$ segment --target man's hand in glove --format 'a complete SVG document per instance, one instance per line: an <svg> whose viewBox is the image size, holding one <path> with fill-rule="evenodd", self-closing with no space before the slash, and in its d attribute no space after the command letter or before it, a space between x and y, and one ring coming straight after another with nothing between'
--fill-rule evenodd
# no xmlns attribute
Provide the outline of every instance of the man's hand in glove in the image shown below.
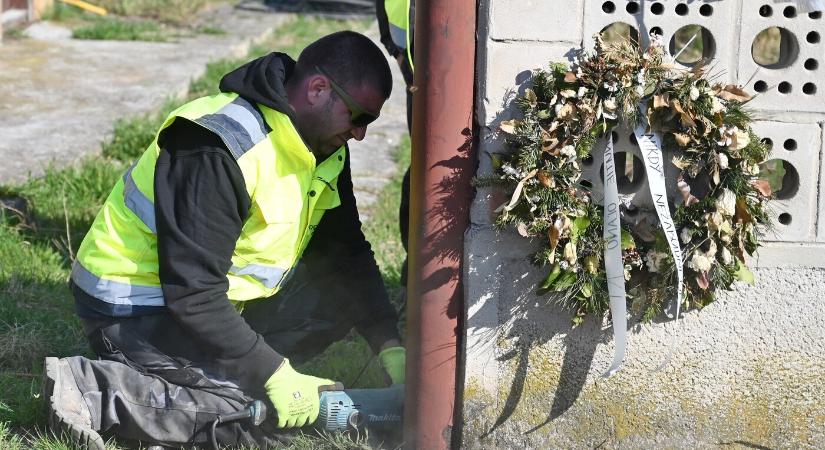
<svg viewBox="0 0 825 450"><path fill-rule="evenodd" d="M379 353L378 358L382 367L389 376L391 380L392 384L403 384L405 381L405 367L406 353L404 347L394 346L385 349Z"/></svg>
<svg viewBox="0 0 825 450"><path fill-rule="evenodd" d="M318 417L320 405L319 398L319 392L327 390L342 390L344 386L331 380L301 374L292 368L288 359L284 359L283 363L267 381L265 387L268 396L276 410L278 422L278 428L285 428L300 427L314 423Z"/></svg>

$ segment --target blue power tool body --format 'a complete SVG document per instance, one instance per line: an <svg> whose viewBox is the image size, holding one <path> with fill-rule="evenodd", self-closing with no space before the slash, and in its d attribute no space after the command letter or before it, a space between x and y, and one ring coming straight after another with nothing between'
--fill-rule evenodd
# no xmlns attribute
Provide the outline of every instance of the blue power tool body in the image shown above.
<svg viewBox="0 0 825 450"><path fill-rule="evenodd" d="M316 427L331 431L344 431L350 429L367 429L373 431L383 431L401 428L403 419L404 397L404 385L394 385L388 388L362 389L348 389L341 391L323 391L320 396L320 411Z"/></svg>

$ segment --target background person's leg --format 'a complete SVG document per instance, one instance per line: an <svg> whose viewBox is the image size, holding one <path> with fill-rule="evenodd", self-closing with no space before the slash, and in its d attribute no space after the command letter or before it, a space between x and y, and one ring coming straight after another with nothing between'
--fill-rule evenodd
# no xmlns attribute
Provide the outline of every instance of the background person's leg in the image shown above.
<svg viewBox="0 0 825 450"><path fill-rule="evenodd" d="M402 183L402 187L401 198L399 206L399 226L402 244L405 251L405 258L402 264L401 271L401 276L400 283L402 288L406 289L408 269L408 261L409 259L407 255L408 251L409 227L410 189L410 168L408 167L405 173Z"/></svg>
<svg viewBox="0 0 825 450"><path fill-rule="evenodd" d="M399 207L399 228L402 244L405 251L405 258L402 265L400 282L404 296L402 304L406 303L406 293L408 266L408 252L409 230L410 188L410 167L408 167L403 178L401 197ZM413 74L408 59L405 57L402 71L406 84L406 114L408 130L411 135L413 100L413 94L411 88L413 80Z"/></svg>

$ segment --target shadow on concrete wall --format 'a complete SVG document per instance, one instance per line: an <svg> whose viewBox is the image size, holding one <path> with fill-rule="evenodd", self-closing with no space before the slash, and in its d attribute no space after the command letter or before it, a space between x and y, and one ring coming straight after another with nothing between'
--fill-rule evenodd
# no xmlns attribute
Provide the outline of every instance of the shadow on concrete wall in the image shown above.
<svg viewBox="0 0 825 450"><path fill-rule="evenodd" d="M523 397L529 368L531 352L547 343L556 336L563 339L564 354L562 358L558 383L555 387L552 403L544 421L524 433L531 434L543 428L561 416L575 404L584 387L593 362L597 347L612 341L612 327L603 327L600 318L589 317L578 327L572 328L572 312L559 304L551 294L537 295L535 291L537 279L546 268L535 268L536 276L523 276L517 273L508 274L508 267L499 267L496 271L502 281L500 286L490 286L491 291L496 290L505 295L498 295L500 302L511 302L506 306L499 305L498 318L510 317L506 324L495 324L508 330L504 338L511 344L512 348L496 358L498 362L512 361L515 366L512 384L501 411L494 423L480 438L485 439L507 422L517 409ZM531 83L533 72L524 70L515 77L515 88L507 92L500 110L487 126L488 131L497 130L502 121L518 116L514 101ZM489 138L490 148L507 149L503 137L493 131ZM638 317L628 321L628 327L640 328ZM577 49L571 49L565 56L570 60L579 53ZM526 293L519 298L509 298L512 292ZM479 315L490 317L489 311Z"/></svg>
<svg viewBox="0 0 825 450"><path fill-rule="evenodd" d="M481 436L483 440L506 422L516 410L523 396L528 372L531 351L547 343L556 336L563 336L565 351L560 371L560 376L552 404L545 420L539 425L525 432L530 434L544 427L565 413L577 400L585 384L598 345L608 341L610 334L602 329L599 321L591 318L576 328L571 327L571 313L560 306L553 305L555 299L534 294L535 279L515 276L510 277L499 271L501 277L515 280L515 287L511 284L504 289L498 288L504 292L528 292L521 298L513 300L513 304L499 311L498 317L512 317L506 325L508 331L505 337L513 346L510 350L496 358L499 362L515 361L515 368L512 384L501 411L492 427ZM517 96L523 95L525 89L530 86L533 73L529 70L518 74L515 80L516 88L507 92L503 100L503 105L495 117L487 126L489 130L497 130L501 122L519 114L513 102ZM491 140L497 148L506 148L501 136L492 133ZM578 52L572 48L566 55L570 60Z"/></svg>
<svg viewBox="0 0 825 450"><path fill-rule="evenodd" d="M500 361L516 360L516 368L511 389L500 414L493 426L481 437L484 438L506 422L515 411L522 398L529 365L531 350L547 343L555 336L563 336L565 352L552 404L544 421L526 432L530 434L546 426L565 413L577 400L585 384L598 345L606 343L609 335L602 331L599 323L595 320L590 320L571 330L569 314L564 314L565 321L554 320L553 325L537 330L536 323L548 323L541 320L536 320L535 315L546 316L548 308L558 312L560 308L550 308L542 302L537 305L524 305L519 314L520 318L513 323L507 338L515 341L515 348L496 359Z"/></svg>

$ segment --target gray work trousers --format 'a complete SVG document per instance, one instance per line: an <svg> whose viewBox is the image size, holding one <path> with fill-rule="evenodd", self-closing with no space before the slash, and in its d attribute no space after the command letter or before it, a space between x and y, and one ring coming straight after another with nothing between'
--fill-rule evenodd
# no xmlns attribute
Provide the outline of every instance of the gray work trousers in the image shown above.
<svg viewBox="0 0 825 450"><path fill-rule="evenodd" d="M210 352L198 347L193 338L169 315L164 313L130 318L84 319L84 327L91 347L101 359L93 360L82 357L67 358L75 379L92 413L93 425L104 438L116 436L120 443L150 444L177 447L203 446L210 441L211 424L218 415L240 411L255 399L265 401L269 412L274 410L262 388L242 390L230 380L221 379L211 374L227 373L219 367L220 362L202 358ZM310 358L347 334L361 314L340 307L349 304L345 293L330 294L336 280L302 274L299 270L286 289L275 297L250 303L244 311L244 317L253 329L262 335L268 344L297 364ZM216 427L216 442L227 446L276 447L289 440L293 433L276 430L271 415L259 428L241 420Z"/></svg>

